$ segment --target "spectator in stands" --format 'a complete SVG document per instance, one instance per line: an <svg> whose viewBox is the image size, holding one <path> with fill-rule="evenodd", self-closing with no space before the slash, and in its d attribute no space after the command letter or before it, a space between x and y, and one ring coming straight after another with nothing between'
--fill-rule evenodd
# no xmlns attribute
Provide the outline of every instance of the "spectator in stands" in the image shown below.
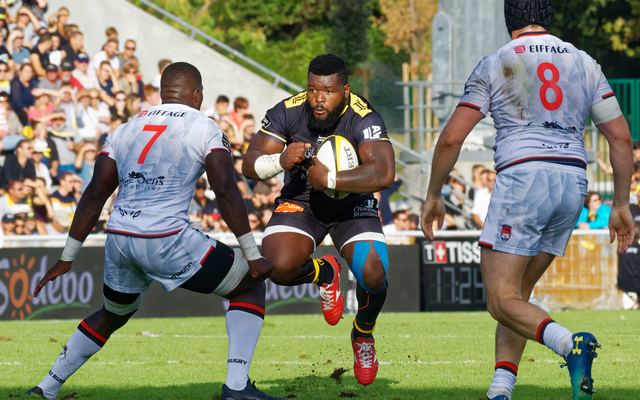
<svg viewBox="0 0 640 400"><path fill-rule="evenodd" d="M79 193L83 193L91 180L93 175L95 164L98 154L98 150L97 143L93 142L88 142L83 144L77 154L74 166L78 172L77 174L82 182Z"/></svg>
<svg viewBox="0 0 640 400"><path fill-rule="evenodd" d="M249 108L249 103L247 99L243 97L237 97L234 101L234 110L229 113L229 115L235 126L236 130L241 126L244 120L246 115L250 114L251 112Z"/></svg>
<svg viewBox="0 0 640 400"><path fill-rule="evenodd" d="M79 31L79 27L75 24L65 24L64 28L63 33L60 34L62 46L68 43L70 38L72 34Z"/></svg>
<svg viewBox="0 0 640 400"><path fill-rule="evenodd" d="M8 19L7 21L8 16L5 7L0 7L0 36L1 36L6 39L7 38L9 33L8 26Z"/></svg>
<svg viewBox="0 0 640 400"><path fill-rule="evenodd" d="M17 77L15 77L11 83L10 102L11 107L18 116L22 125L27 125L28 121L27 115L29 108L35 104L35 96L38 96L45 90L36 88L36 83L33 79L33 67L27 63L20 66L19 72Z"/></svg>
<svg viewBox="0 0 640 400"><path fill-rule="evenodd" d="M50 63L49 58L49 53L52 47L52 35L48 32L41 35L37 45L32 48L30 56L31 63L37 76L44 77L49 70L47 68ZM55 71L58 71L57 66Z"/></svg>
<svg viewBox="0 0 640 400"><path fill-rule="evenodd" d="M27 196L25 201L33 208L27 212L34 211L35 213L37 207L44 207L45 212L52 215L52 210L50 201L48 196L49 192L46 188L44 182L40 179L28 179L28 178L23 181L25 191Z"/></svg>
<svg viewBox="0 0 640 400"><path fill-rule="evenodd" d="M585 199L584 205L577 223L575 227L579 229L603 229L608 226L609 218L611 211L610 207L602 203L602 199L598 193L589 190Z"/></svg>
<svg viewBox="0 0 640 400"><path fill-rule="evenodd" d="M59 91L59 95L57 108L61 109L65 112L66 116L66 121L68 121L69 125L78 130L78 120L79 116L78 105L73 87L70 83L67 83L62 85Z"/></svg>
<svg viewBox="0 0 640 400"><path fill-rule="evenodd" d="M58 155L59 166L57 175L60 176L61 172L69 170L75 172L74 164L76 157L75 147L81 143L82 139L74 128L66 124L66 115L62 109L55 109L51 116L52 125L48 128L49 136L55 144Z"/></svg>
<svg viewBox="0 0 640 400"><path fill-rule="evenodd" d="M52 34L57 34L62 37L66 37L64 33L64 28L68 21L69 15L69 10L65 7L61 7L59 10L51 15L48 20L48 32Z"/></svg>
<svg viewBox="0 0 640 400"><path fill-rule="evenodd" d="M136 69L139 64L139 60L137 58L134 54L136 47L136 42L132 39L128 39L124 45L124 49L122 53L118 54L120 66L121 68L121 72L124 73L124 67L132 63L136 63Z"/></svg>
<svg viewBox="0 0 640 400"><path fill-rule="evenodd" d="M23 126L15 112L12 109L10 103L10 97L7 92L1 91L0 94L0 111L4 110L8 124L8 130L7 135L2 139L6 142L9 136L14 136L17 138L13 138L12 142L16 143L23 138ZM0 64L0 71L2 68L2 64ZM13 149L15 146L12 146Z"/></svg>
<svg viewBox="0 0 640 400"><path fill-rule="evenodd" d="M37 225L36 221L35 214L32 210L31 212L27 213L24 222L24 232L23 234L28 236L33 235L38 235L39 233L37 230Z"/></svg>
<svg viewBox="0 0 640 400"><path fill-rule="evenodd" d="M103 50L94 55L90 62L89 67L88 73L93 76L97 79L99 72L100 67L104 61L108 61L113 71L116 78L118 78L120 68L118 56L116 54L118 43L117 39L109 39L105 45L104 44Z"/></svg>
<svg viewBox="0 0 640 400"><path fill-rule="evenodd" d="M114 101L115 101L114 105L109 108L110 112L112 116L117 115L121 117L124 122L129 121L131 116L128 111L126 105L127 97L125 93L121 92L116 92L114 95Z"/></svg>
<svg viewBox="0 0 640 400"><path fill-rule="evenodd" d="M223 95L217 97L215 104L208 108L202 111L206 116L213 119L217 122L220 120L221 115L228 114L229 98Z"/></svg>
<svg viewBox="0 0 640 400"><path fill-rule="evenodd" d="M82 197L84 184L84 180L77 175L75 175L74 185L74 189L73 194L76 200L76 203L78 203Z"/></svg>
<svg viewBox="0 0 640 400"><path fill-rule="evenodd" d="M24 189L24 185L22 181L14 180L16 181L9 181L7 185L7 193L0 197L0 215L4 215L10 213L14 214L20 212L24 212L25 206L29 206L26 199L27 194Z"/></svg>
<svg viewBox="0 0 640 400"><path fill-rule="evenodd" d="M407 231L409 227L408 221L408 217L409 213L408 210L397 210L392 215L392 223L387 225L383 226L383 232L386 234L404 231ZM385 241L389 244L399 245L406 244L410 244L410 238L402 236L395 236L393 237L387 237Z"/></svg>
<svg viewBox="0 0 640 400"><path fill-rule="evenodd" d="M216 122L219 127L227 136L234 150L241 148L244 142L244 137L235 126L231 118L228 113L221 115L219 120Z"/></svg>
<svg viewBox="0 0 640 400"><path fill-rule="evenodd" d="M129 94L126 98L126 108L130 116L133 116L137 114L141 111L141 98L138 96L134 94Z"/></svg>
<svg viewBox="0 0 640 400"><path fill-rule="evenodd" d="M37 228L39 234L48 234L46 225L50 223L53 216L53 207L49 198L50 191L45 188L45 184L41 178L37 178L35 181L36 185L41 188L38 194L33 200L33 211L35 215Z"/></svg>
<svg viewBox="0 0 640 400"><path fill-rule="evenodd" d="M412 231L419 230L420 228L420 216L416 214L410 213L408 216L408 230Z"/></svg>
<svg viewBox="0 0 640 400"><path fill-rule="evenodd" d="M64 55L63 60L73 63L78 59L81 53L87 53L84 49L83 42L83 35L80 31L71 33L67 44L61 44L60 48ZM88 62L88 55L86 58Z"/></svg>
<svg viewBox="0 0 640 400"><path fill-rule="evenodd" d="M194 195L189 205L188 212L191 215L196 215L201 216L203 210L211 201L205 196L206 186L207 188L206 182L204 178L200 178L196 184L195 188Z"/></svg>
<svg viewBox="0 0 640 400"><path fill-rule="evenodd" d="M243 142L240 150L242 154L246 154L246 152L249 146L251 139L255 136L256 132L256 128L255 121L253 115L249 114L244 116L244 120L239 128L239 132L241 133Z"/></svg>
<svg viewBox="0 0 640 400"><path fill-rule="evenodd" d="M266 226L263 223L261 218L263 214L259 211L257 210L253 210L248 212L248 221L252 232L264 232Z"/></svg>
<svg viewBox="0 0 640 400"><path fill-rule="evenodd" d="M392 223L393 219L393 214L390 207L389 202L389 197L394 193L398 191L403 182L400 178L396 175L393 183L391 187L380 192L380 197L378 201L378 206L380 219L383 226L387 225Z"/></svg>
<svg viewBox="0 0 640 400"><path fill-rule="evenodd" d="M34 141L38 140L46 142L46 147L42 152L43 157L42 162L48 167L50 176L56 179L59 165L59 158L56 144L50 136L45 123L36 121L33 121L31 124ZM36 176L40 177L44 174L38 172L37 164L34 161L34 165L36 168ZM47 190L51 190L51 186L49 185ZM37 150L34 144L34 152ZM42 145L38 148L42 149Z"/></svg>
<svg viewBox="0 0 640 400"><path fill-rule="evenodd" d="M0 61L0 92L5 92L9 95L11 88L11 81L13 75L10 70L10 66L4 62Z"/></svg>
<svg viewBox="0 0 640 400"><path fill-rule="evenodd" d="M138 96L140 96L142 90L142 82L137 78L138 72L138 65L136 62L132 62L122 67L122 74L118 81L119 86L122 92L126 95L133 93Z"/></svg>
<svg viewBox="0 0 640 400"><path fill-rule="evenodd" d="M233 154L234 168L234 174L239 190L242 195L244 199L251 199L253 196L253 191L251 188L250 180L245 177L242 173L243 154L234 155ZM255 187L255 180L253 185Z"/></svg>
<svg viewBox="0 0 640 400"><path fill-rule="evenodd" d="M18 11L16 22L9 24L8 28L11 32L16 29L22 29L24 36L22 45L28 48L32 48L38 40L38 32L41 27L40 22L33 13L30 8L22 6Z"/></svg>
<svg viewBox="0 0 640 400"><path fill-rule="evenodd" d="M473 187L470 188L468 197L472 202L474 199L475 192L477 188L481 188L485 187L485 183L482 174L485 169L486 168L482 165L477 164L472 167L473 183Z"/></svg>
<svg viewBox="0 0 640 400"><path fill-rule="evenodd" d="M49 52L49 63L53 64L59 67L61 66L62 60L66 58L65 51L60 49L61 41L60 36L56 35L52 35L51 40L51 48ZM42 35L41 38L42 41Z"/></svg>
<svg viewBox="0 0 640 400"><path fill-rule="evenodd" d="M108 27L105 32L106 37L107 41L112 39L117 41L118 39L118 33L115 27Z"/></svg>
<svg viewBox="0 0 640 400"><path fill-rule="evenodd" d="M14 214L8 213L7 214L3 214L1 225L2 229L2 235L5 236L10 236L15 235L15 224L16 218Z"/></svg>
<svg viewBox="0 0 640 400"><path fill-rule="evenodd" d="M465 186L461 181L449 176L448 181L452 190L446 198L445 207L446 211L445 218L447 230L464 230L472 228L468 224L463 212L465 204Z"/></svg>
<svg viewBox="0 0 640 400"><path fill-rule="evenodd" d="M28 48L24 47L24 34L21 28L16 28L12 30L7 39L6 47L10 54L15 64L19 65L30 62L30 52Z"/></svg>
<svg viewBox="0 0 640 400"><path fill-rule="evenodd" d="M46 93L53 97L57 97L58 93L57 92L60 88L63 82L58 78L59 71L58 67L53 64L48 64L46 68L46 73L45 78L41 79L40 80L37 85L38 88L46 89L48 91Z"/></svg>
<svg viewBox="0 0 640 400"><path fill-rule="evenodd" d="M105 98L105 95L101 96L102 93L97 89L89 90L90 99L88 111L94 115L95 115L94 119L97 118L97 126L101 134L107 133L109 130L109 124L111 121L111 113L109 109L109 105L101 100L101 98Z"/></svg>
<svg viewBox="0 0 640 400"><path fill-rule="evenodd" d="M640 293L640 223L636 222L634 226L634 240L632 244L627 250L625 254L618 254L618 266L617 285L620 290L628 294L634 301L632 309L640 309L639 299Z"/></svg>
<svg viewBox="0 0 640 400"><path fill-rule="evenodd" d="M33 162L35 173L36 178L40 178L44 180L45 189L50 192L52 188L52 180L50 170L44 162L44 153L51 151L47 142L46 139L35 138L32 143L33 149L31 160Z"/></svg>
<svg viewBox="0 0 640 400"><path fill-rule="evenodd" d="M19 142L16 148L15 154L7 154L3 169L4 182L17 181L22 181L26 178L35 179L36 175L34 165L31 159L33 148L32 143L26 138Z"/></svg>
<svg viewBox="0 0 640 400"><path fill-rule="evenodd" d="M144 85L144 100L141 104L141 110L146 110L153 106L157 106L161 104L161 100L160 96L159 89L152 85L148 84L149 85Z"/></svg>
<svg viewBox="0 0 640 400"><path fill-rule="evenodd" d="M98 88L99 86L97 78L89 73L89 59L86 53L79 53L76 60L74 62L75 68L72 72L72 76L82 85L82 88L89 90L89 89Z"/></svg>
<svg viewBox="0 0 640 400"><path fill-rule="evenodd" d="M115 71L112 69L111 65L107 60L101 63L99 70L98 75L99 88L106 93L108 97L102 96L102 100L106 102L109 106L113 106L113 97L115 92L119 92L120 88L118 83L118 79L116 79Z"/></svg>
<svg viewBox="0 0 640 400"><path fill-rule="evenodd" d="M97 113L92 108L90 104L91 102L91 96L89 90L84 89L79 91L77 95L78 107L77 107L79 119L82 123L78 123L78 133L81 139L89 141L95 140L101 136L101 132L97 125L100 123Z"/></svg>
<svg viewBox="0 0 640 400"><path fill-rule="evenodd" d="M159 61L158 65L159 73L154 77L150 83L153 86L158 89L160 89L160 82L162 74L164 70L168 65L172 64L172 61L167 59L163 59Z"/></svg>
<svg viewBox="0 0 640 400"><path fill-rule="evenodd" d="M0 33L0 63L2 63L8 66L7 72L14 69L14 63L12 58L11 55L7 49L5 45L5 38ZM2 76L4 77L0 77L0 80L6 79L6 76Z"/></svg>
<svg viewBox="0 0 640 400"><path fill-rule="evenodd" d="M53 209L53 216L51 224L54 231L60 233L67 232L73 218L76 208L76 199L74 196L74 188L76 177L75 173L71 171L64 171L60 173L59 182L59 188L49 196Z"/></svg>
<svg viewBox="0 0 640 400"><path fill-rule="evenodd" d="M60 102L57 98L56 102L52 102L49 95L43 92L36 99L36 101L33 107L31 107L28 113L28 120L31 121L36 120L44 122L48 125L51 125L51 120L48 118L56 107L56 103Z"/></svg>
<svg viewBox="0 0 640 400"><path fill-rule="evenodd" d="M488 212L491 194L495 183L496 172L486 169L482 173L483 179L486 184L486 186L476 191L471 212L472 214L473 221L481 230L484 224L484 221Z"/></svg>

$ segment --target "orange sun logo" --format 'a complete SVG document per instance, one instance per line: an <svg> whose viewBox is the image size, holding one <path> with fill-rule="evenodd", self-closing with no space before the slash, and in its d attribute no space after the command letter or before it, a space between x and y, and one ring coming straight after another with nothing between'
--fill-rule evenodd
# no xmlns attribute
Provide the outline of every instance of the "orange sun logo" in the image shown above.
<svg viewBox="0 0 640 400"><path fill-rule="evenodd" d="M9 298L14 308L11 313L11 318L16 318L16 314L19 315L20 320L25 320L25 310L28 315L32 313L31 305L26 300L32 301L32 297L29 292L30 288L27 270L31 270L36 262L35 257L30 257L27 264L25 264L26 258L25 254L21 254L19 257L19 264L17 258L11 258L11 265L17 270L12 273L8 270L4 270L4 276L9 279Z"/></svg>

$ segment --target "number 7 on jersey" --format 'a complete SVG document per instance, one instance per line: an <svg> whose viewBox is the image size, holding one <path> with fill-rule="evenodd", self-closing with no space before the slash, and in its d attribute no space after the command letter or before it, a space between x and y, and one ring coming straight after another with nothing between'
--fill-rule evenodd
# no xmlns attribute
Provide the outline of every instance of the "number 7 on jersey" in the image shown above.
<svg viewBox="0 0 640 400"><path fill-rule="evenodd" d="M149 141L145 146L140 155L138 160L138 164L143 164L150 149L154 143L163 132L167 129L167 125L146 125L143 127L143 131L147 131L156 132L155 134Z"/></svg>

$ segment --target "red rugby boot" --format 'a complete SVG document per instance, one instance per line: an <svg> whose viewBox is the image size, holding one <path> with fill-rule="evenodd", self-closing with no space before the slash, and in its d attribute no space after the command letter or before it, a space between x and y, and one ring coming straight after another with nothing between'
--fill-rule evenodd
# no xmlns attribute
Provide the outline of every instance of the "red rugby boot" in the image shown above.
<svg viewBox="0 0 640 400"><path fill-rule="evenodd" d="M334 271L334 276L330 284L325 283L319 286L323 316L328 324L335 325L339 322L342 316L344 307L342 295L340 291L340 275L341 265L339 260L334 255L328 255L320 258L331 265Z"/></svg>
<svg viewBox="0 0 640 400"><path fill-rule="evenodd" d="M354 374L358 382L363 385L369 385L375 380L377 373L379 364L377 358L374 345L375 341L373 336L366 338L359 337L355 339L353 337L353 329L352 331L351 338L354 355Z"/></svg>

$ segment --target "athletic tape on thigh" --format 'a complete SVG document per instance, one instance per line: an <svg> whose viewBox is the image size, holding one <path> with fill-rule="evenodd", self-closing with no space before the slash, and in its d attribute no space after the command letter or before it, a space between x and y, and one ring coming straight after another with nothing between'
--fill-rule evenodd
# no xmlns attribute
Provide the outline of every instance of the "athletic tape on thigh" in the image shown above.
<svg viewBox="0 0 640 400"><path fill-rule="evenodd" d="M235 259L231 268L223 280L213 292L215 294L221 296L225 296L237 287L249 270L249 267L246 260L244 259L242 251L238 248L234 248Z"/></svg>
<svg viewBox="0 0 640 400"><path fill-rule="evenodd" d="M359 284L366 290L375 294L379 293L383 290L385 290L388 265L388 254L385 242L377 241L373 241L373 247L377 253L383 265L385 272L385 283L383 287L380 291L374 292L368 288L364 283L362 275L363 268L368 255L371 248L371 244L363 241L355 242L351 270Z"/></svg>
<svg viewBox="0 0 640 400"><path fill-rule="evenodd" d="M104 302L104 306L106 310L114 314L122 316L126 315L137 310L141 304L144 294L145 293L141 293L133 303L127 304L120 304L110 300L105 296L103 294Z"/></svg>

